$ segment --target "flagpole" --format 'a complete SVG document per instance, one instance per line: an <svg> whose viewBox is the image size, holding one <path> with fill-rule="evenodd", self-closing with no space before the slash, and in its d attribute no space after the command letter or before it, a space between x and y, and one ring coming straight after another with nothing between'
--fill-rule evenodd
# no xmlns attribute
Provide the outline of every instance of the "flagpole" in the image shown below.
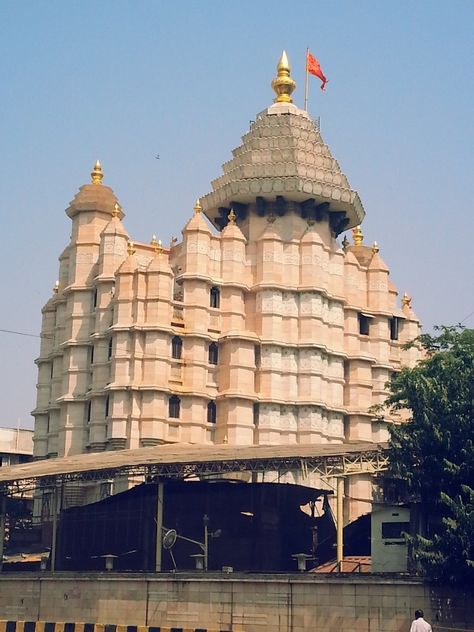
<svg viewBox="0 0 474 632"><path fill-rule="evenodd" d="M307 103L308 105L308 60L309 46L306 51L305 64L305 73L306 71L305 78L305 89L304 104L304 108L306 112L308 109Z"/></svg>

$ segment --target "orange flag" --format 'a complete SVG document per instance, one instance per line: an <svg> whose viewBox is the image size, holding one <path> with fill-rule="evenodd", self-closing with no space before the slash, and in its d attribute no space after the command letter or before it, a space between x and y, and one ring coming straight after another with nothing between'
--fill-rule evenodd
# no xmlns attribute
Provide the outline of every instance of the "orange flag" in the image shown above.
<svg viewBox="0 0 474 632"><path fill-rule="evenodd" d="M328 81L325 76L318 61L308 50L307 53L307 71L311 74L320 78L322 82L321 87L322 90L325 90L325 86Z"/></svg>

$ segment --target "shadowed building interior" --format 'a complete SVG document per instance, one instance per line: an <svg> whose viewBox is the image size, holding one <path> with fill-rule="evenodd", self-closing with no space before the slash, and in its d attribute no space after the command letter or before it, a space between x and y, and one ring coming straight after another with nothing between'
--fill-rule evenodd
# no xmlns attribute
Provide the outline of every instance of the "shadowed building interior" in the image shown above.
<svg viewBox="0 0 474 632"><path fill-rule="evenodd" d="M236 571L296 571L295 554L304 553L316 563L317 559L327 560L334 556L335 522L326 499L327 492L297 485L273 483L252 483L221 481L208 482L166 482L164 486L163 513L163 534L175 530L177 537L168 550L165 545L162 555L162 571L196 569L196 557L202 556L206 525L208 529L208 570L220 570L224 567L230 567ZM57 562L57 570L104 570L104 556L112 555L114 570L154 570L156 555L156 524L157 483L141 485L93 504L64 511L59 522ZM310 516L312 503L314 516ZM301 510L305 505L308 513Z"/></svg>

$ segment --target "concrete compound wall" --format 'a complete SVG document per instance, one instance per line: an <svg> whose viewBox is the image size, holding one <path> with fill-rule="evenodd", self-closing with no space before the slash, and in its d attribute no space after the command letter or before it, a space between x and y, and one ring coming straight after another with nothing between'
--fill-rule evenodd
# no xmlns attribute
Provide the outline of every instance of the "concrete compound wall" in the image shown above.
<svg viewBox="0 0 474 632"><path fill-rule="evenodd" d="M413 612L416 608L424 609L426 618L431 621L436 632L459 629L474 629L474 597L452 589L431 586L415 578L377 578L370 576L258 575L225 575L205 576L178 574L172 576L97 574L87 576L70 574L43 575L9 574L0 575L0 619L14 621L80 622L127 625L141 625L176 628L196 628L238 632L340 632L408 632Z"/></svg>

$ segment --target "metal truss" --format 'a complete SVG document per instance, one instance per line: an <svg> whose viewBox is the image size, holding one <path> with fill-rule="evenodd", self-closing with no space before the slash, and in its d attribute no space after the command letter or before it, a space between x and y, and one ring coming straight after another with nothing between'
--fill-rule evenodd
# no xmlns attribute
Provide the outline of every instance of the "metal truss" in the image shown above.
<svg viewBox="0 0 474 632"><path fill-rule="evenodd" d="M357 452L348 452L338 455L294 457L248 458L231 458L227 460L213 460L198 462L162 463L142 465L123 465L108 469L93 469L81 472L57 473L53 475L4 483L0 488L0 494L14 496L40 488L44 489L57 487L69 482L82 482L105 481L119 476L139 477L144 480L157 479L184 479L192 477L205 477L248 472L252 473L275 472L281 475L291 472L302 472L304 479L310 474L315 474L325 479L367 474L376 474L388 469L388 454L381 447Z"/></svg>

